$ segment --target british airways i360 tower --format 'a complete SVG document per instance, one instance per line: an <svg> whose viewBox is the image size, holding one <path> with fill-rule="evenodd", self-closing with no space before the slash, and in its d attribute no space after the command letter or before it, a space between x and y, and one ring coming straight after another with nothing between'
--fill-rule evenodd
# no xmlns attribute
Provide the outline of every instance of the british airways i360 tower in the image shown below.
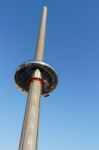
<svg viewBox="0 0 99 150"><path fill-rule="evenodd" d="M46 5L43 9L42 15L40 28L38 40L35 54L34 59L34 60L27 62L19 66L16 71L15 76L15 81L17 85L21 90L21 91L29 93L28 94L27 102L26 106L24 118L22 130L19 147L19 150L37 150L38 134L39 115L40 111L40 101L41 95L48 96L50 92L52 92L55 88L58 82L58 77L56 72L54 68L45 62L44 62L43 58L44 54L45 33L46 29L47 9Z"/></svg>

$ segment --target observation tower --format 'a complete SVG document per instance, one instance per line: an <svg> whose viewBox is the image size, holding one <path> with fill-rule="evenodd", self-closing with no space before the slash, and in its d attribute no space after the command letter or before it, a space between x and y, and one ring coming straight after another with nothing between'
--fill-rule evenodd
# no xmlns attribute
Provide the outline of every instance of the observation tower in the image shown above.
<svg viewBox="0 0 99 150"><path fill-rule="evenodd" d="M27 92L28 94L28 95L25 112L23 124L20 140L19 146L19 150L37 150L38 136L39 117L40 113L40 99L42 95L46 97L47 96L56 88L58 81L58 77L56 72L54 68L43 60L44 53L45 37L46 27L47 11L47 7L45 6L44 5L41 20L40 29L35 53L34 60L21 64L17 69L15 75L15 80L16 84L21 91L23 92Z"/></svg>

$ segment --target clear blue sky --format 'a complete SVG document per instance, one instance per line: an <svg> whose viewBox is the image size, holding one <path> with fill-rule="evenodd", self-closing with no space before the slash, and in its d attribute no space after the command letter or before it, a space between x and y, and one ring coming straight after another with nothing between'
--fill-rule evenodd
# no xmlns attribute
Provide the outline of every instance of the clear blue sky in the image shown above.
<svg viewBox="0 0 99 150"><path fill-rule="evenodd" d="M19 141L27 96L23 94L16 88L13 77L16 69L18 65L33 58L36 45L37 38L40 20L42 8L44 5L48 5L48 17L47 28L45 60L54 66L58 72L59 76L59 83L57 89L47 98L42 97L39 140L39 150L99 150L99 1L97 0L37 0L1 0L0 3L0 70L0 150L17 150L18 148Z"/></svg>

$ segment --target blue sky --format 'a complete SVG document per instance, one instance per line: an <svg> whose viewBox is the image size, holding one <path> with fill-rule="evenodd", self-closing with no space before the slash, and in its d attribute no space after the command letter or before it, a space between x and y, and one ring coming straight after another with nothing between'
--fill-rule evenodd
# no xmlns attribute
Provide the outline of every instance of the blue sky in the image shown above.
<svg viewBox="0 0 99 150"><path fill-rule="evenodd" d="M17 150L19 142L22 124L27 96L26 94L22 94L16 87L14 81L14 74L17 66L26 61L33 59L35 50L39 26L42 8L45 4L48 6L48 15L45 52L45 60L55 67L59 75L59 83L57 89L47 98L42 97L41 108L39 143L39 150L99 150L99 1L97 0L49 0L16 0L1 0L0 3L0 66L1 70L0 83L0 144L0 150Z"/></svg>

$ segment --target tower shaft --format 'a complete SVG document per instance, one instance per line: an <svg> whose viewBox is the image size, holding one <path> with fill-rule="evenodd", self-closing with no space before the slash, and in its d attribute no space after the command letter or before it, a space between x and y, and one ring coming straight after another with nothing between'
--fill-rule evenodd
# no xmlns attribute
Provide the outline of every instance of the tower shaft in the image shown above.
<svg viewBox="0 0 99 150"><path fill-rule="evenodd" d="M38 40L36 48L35 56L34 59L39 61L43 61L44 53L45 38L46 26L47 12L47 7L44 7L43 10L41 21L40 32L39 33Z"/></svg>
<svg viewBox="0 0 99 150"><path fill-rule="evenodd" d="M23 126L22 133L20 141L19 150L37 150L37 144L38 130L39 118L40 104L40 100L42 87L40 82L35 80L35 81L32 82L34 83L31 83L28 95L28 97L26 109L24 120ZM41 78L41 75L39 70L36 70L33 76L36 77Z"/></svg>
<svg viewBox="0 0 99 150"><path fill-rule="evenodd" d="M19 149L20 150L37 150L38 133L39 118L40 104L40 100L42 88L42 85L40 81L38 80L34 80L34 81L30 83L29 91L28 96L26 107L26 109L24 119L22 131L20 140ZM40 61L44 60L43 59L44 53L44 46L45 36L46 24L47 8L45 7L44 6L42 16L40 30L37 45L35 56L35 60ZM32 76L34 79L35 77L41 79L41 73L39 69L35 69L34 74Z"/></svg>

